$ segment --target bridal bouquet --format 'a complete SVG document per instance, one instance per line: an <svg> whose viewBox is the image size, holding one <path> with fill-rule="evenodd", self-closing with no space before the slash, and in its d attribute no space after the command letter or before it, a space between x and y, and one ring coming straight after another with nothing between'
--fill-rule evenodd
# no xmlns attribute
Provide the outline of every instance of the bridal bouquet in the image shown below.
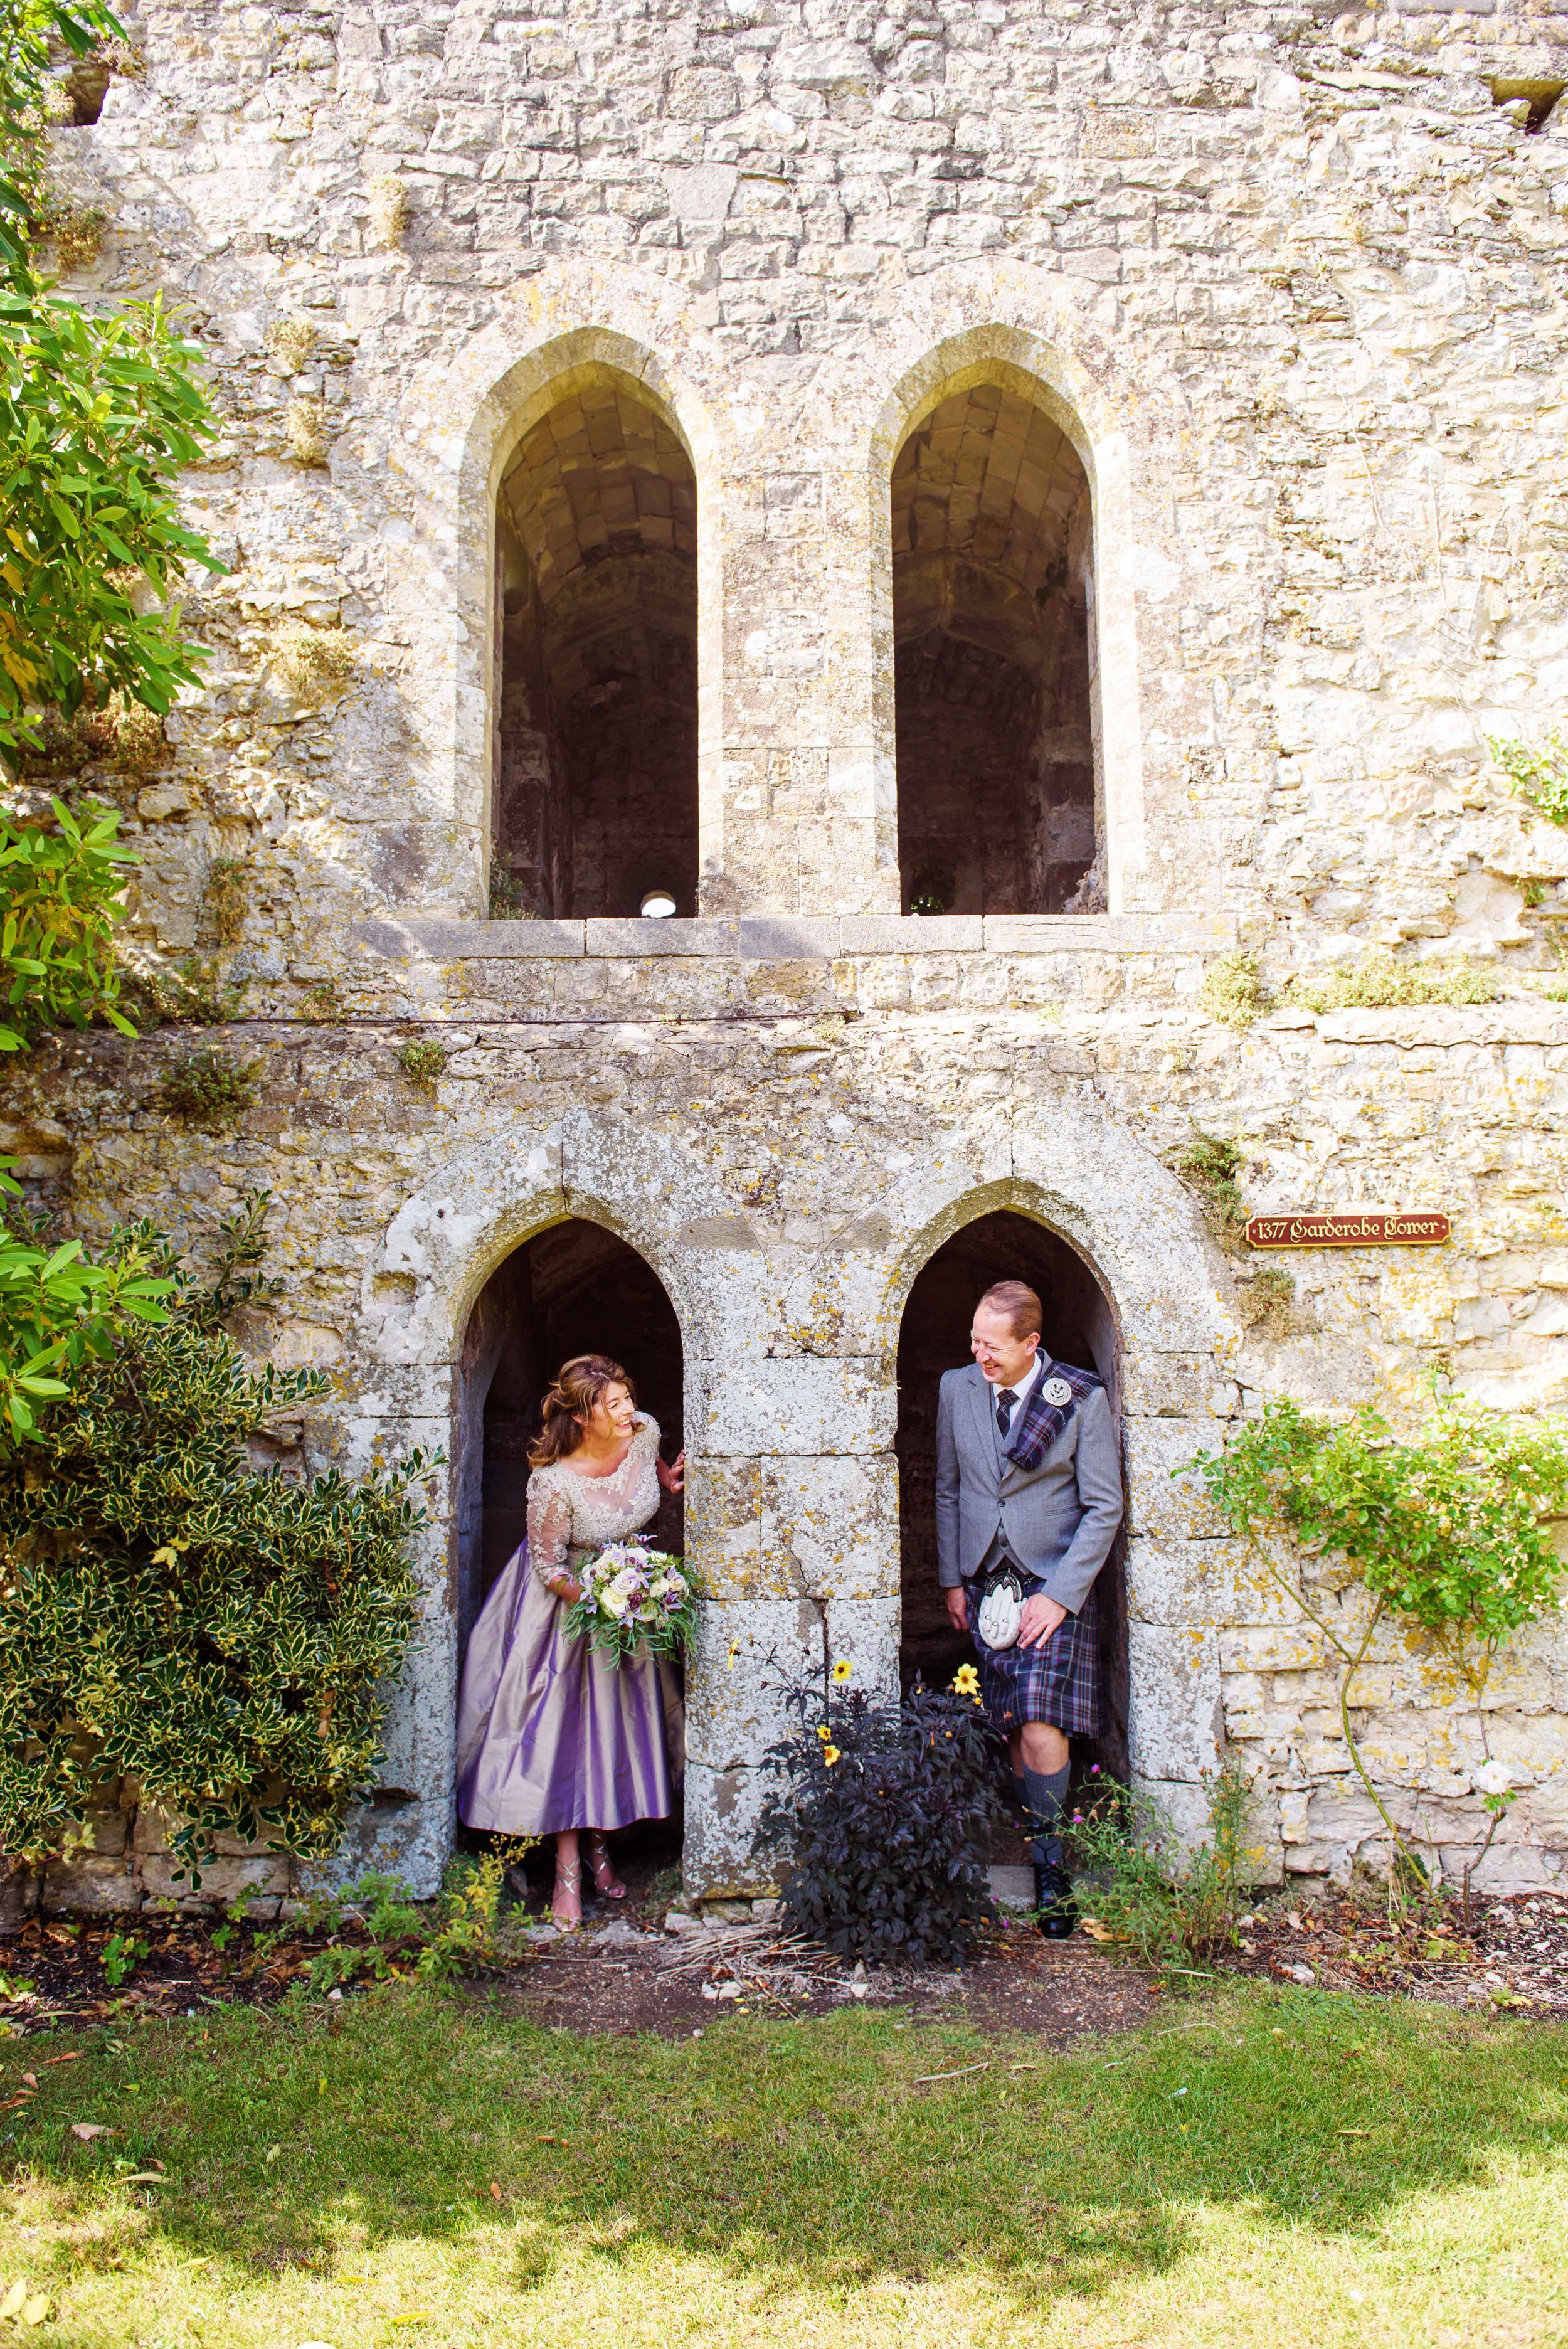
<svg viewBox="0 0 1568 2349"><path fill-rule="evenodd" d="M587 1636L616 1663L636 1653L643 1643L653 1655L668 1654L686 1641L696 1626L696 1596L679 1557L650 1548L634 1540L606 1544L581 1568L582 1593L566 1616L563 1629L569 1636Z"/></svg>

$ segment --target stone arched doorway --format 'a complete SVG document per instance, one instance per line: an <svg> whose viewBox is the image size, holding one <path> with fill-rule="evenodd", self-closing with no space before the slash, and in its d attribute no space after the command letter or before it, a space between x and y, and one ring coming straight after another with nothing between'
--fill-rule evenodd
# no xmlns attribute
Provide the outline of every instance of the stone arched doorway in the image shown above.
<svg viewBox="0 0 1568 2349"><path fill-rule="evenodd" d="M533 1234L492 1272L470 1311L459 1362L456 1499L456 1604L459 1661L485 1597L525 1535L529 1448L540 1428L542 1397L559 1366L575 1353L602 1352L623 1363L634 1385L639 1405L656 1418L666 1461L683 1449L683 1350L678 1318L661 1280L639 1252L607 1228L582 1217L570 1217ZM665 1494L649 1537L675 1552L684 1549L683 1503ZM679 1854L679 1817L641 1840L658 1865Z"/></svg>
<svg viewBox="0 0 1568 2349"><path fill-rule="evenodd" d="M895 1448L899 1468L902 1612L901 1668L906 1685L918 1671L929 1683L944 1683L971 1651L949 1627L937 1582L934 1489L937 1393L942 1374L970 1361L969 1332L975 1304L992 1281L1021 1277L1037 1290L1044 1308L1043 1342L1053 1356L1094 1371L1106 1381L1113 1410L1120 1413L1119 1349L1116 1321L1107 1293L1085 1259L1059 1234L1017 1212L1003 1209L972 1220L934 1251L913 1283L902 1318L897 1359L898 1401ZM1128 1653L1124 1526L1099 1584L1104 1703L1101 1735L1091 1758L1125 1779L1128 1764Z"/></svg>
<svg viewBox="0 0 1568 2349"><path fill-rule="evenodd" d="M460 1361L457 1549L459 1639L464 1641L487 1592L526 1530L527 1450L539 1428L542 1396L560 1364L575 1352L603 1351L623 1363L635 1384L640 1405L659 1421L666 1459L682 1447L683 1360L679 1323L660 1278L636 1249L600 1225L573 1216L549 1226L521 1245L489 1278L470 1313ZM680 1503L666 1496L655 1532L665 1547L682 1547Z"/></svg>

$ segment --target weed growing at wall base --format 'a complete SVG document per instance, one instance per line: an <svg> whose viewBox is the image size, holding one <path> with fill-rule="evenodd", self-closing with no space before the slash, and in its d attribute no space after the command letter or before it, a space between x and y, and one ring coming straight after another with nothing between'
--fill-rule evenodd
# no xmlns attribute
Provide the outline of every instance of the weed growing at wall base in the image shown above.
<svg viewBox="0 0 1568 2349"><path fill-rule="evenodd" d="M1202 1961L1235 1944L1243 1897L1262 1869L1262 1851L1247 1849L1244 1837L1253 1789L1235 1762L1227 1760L1203 1781L1208 1797L1208 1834L1194 1848L1185 1848L1169 1816L1152 1796L1103 1777L1078 1791L1070 1835L1077 1870L1092 1880L1078 1887L1090 1936L1121 1943L1144 1963L1167 1966L1184 1957Z"/></svg>

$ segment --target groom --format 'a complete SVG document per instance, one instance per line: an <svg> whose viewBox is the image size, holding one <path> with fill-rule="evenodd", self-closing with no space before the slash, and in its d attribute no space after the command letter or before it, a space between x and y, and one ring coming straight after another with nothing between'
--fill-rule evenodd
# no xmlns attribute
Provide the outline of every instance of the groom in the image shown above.
<svg viewBox="0 0 1568 2349"><path fill-rule="evenodd" d="M1077 1918L1058 1826L1069 1779L1069 1733L1089 1736L1098 1729L1099 1672L1094 1585L1123 1515L1119 1446L1103 1381L1074 1365L1054 1362L1040 1348L1040 1298L1021 1280L1005 1280L988 1288L974 1311L971 1366L946 1372L940 1385L935 1492L939 1577L953 1626L975 1640L986 1712L1008 1740L1016 1791L1034 1826L1037 1901L1043 1932L1057 1938L1071 1933ZM979 1631L980 1605L987 1588L1010 1571L1025 1599L1016 1644L993 1649Z"/></svg>

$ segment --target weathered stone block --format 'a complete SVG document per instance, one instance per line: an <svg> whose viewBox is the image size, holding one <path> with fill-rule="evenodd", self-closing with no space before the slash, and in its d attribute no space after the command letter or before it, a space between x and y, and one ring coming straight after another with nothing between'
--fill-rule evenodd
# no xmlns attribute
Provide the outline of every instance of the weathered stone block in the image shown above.
<svg viewBox="0 0 1568 2349"><path fill-rule="evenodd" d="M67 1912L97 1913L131 1911L140 1908L144 1893L140 1870L133 1868L125 1857L83 1855L50 1862L43 1877L41 1905L45 1914Z"/></svg>
<svg viewBox="0 0 1568 2349"><path fill-rule="evenodd" d="M1192 1782L1217 1765L1223 1735L1218 1640L1212 1630L1201 1626L1178 1629L1131 1622L1128 1630L1131 1701L1128 1728L1132 1770L1142 1778Z"/></svg>
<svg viewBox="0 0 1568 2349"><path fill-rule="evenodd" d="M150 1854L141 1864L139 1876L148 1900L171 1903L183 1908L225 1907L251 1887L263 1895L280 1897L289 1890L289 1863L286 1858L212 1858L201 1868L201 1885L193 1887L189 1874L179 1870L177 1863L168 1855Z"/></svg>

